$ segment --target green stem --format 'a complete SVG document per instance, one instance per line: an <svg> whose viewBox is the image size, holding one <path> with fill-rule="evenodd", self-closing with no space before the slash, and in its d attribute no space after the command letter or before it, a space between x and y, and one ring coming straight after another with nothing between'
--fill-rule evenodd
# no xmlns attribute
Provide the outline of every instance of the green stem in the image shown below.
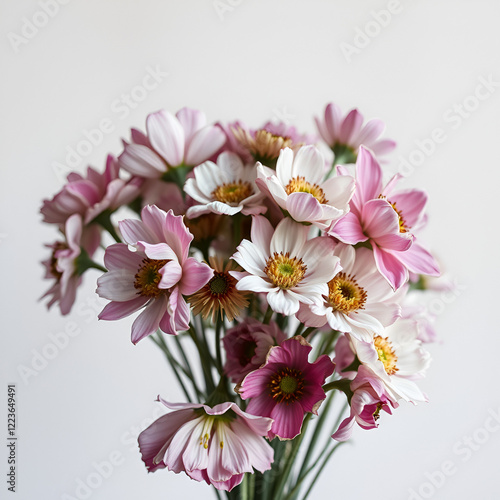
<svg viewBox="0 0 500 500"><path fill-rule="evenodd" d="M166 345L162 345L162 343L158 340L156 340L151 334L150 339L162 350L170 364L175 375L188 401L191 402L193 401L178 371L178 364L169 351ZM158 333L159 337L162 334Z"/></svg>
<svg viewBox="0 0 500 500"><path fill-rule="evenodd" d="M304 330L305 329L305 325L303 323L299 323L299 324L293 336L296 336L301 335L301 334Z"/></svg>
<svg viewBox="0 0 500 500"><path fill-rule="evenodd" d="M222 375L223 371L222 359L221 350L221 332L223 328L223 319L219 314L216 321L216 330L215 328L216 338L215 340L216 344L216 366L220 374Z"/></svg>
<svg viewBox="0 0 500 500"><path fill-rule="evenodd" d="M117 233L115 228L111 220L111 216L112 212L109 210L105 210L91 221L91 223L97 223L107 231L113 238L116 242L121 243L122 241Z"/></svg>
<svg viewBox="0 0 500 500"><path fill-rule="evenodd" d="M307 339L307 338L310 334L316 330L316 328L314 327L308 327L303 334L303 338Z"/></svg>
<svg viewBox="0 0 500 500"><path fill-rule="evenodd" d="M291 452L289 456L287 457L285 467L279 482L275 487L273 496L273 500L281 500L283 496L284 492L284 488L287 482L301 443L304 437L309 422L312 416L312 413L308 413L304 419L302 426L300 435L295 438L293 444Z"/></svg>
<svg viewBox="0 0 500 500"><path fill-rule="evenodd" d="M269 305L264 316L263 320L263 324L269 324L270 321L273 314L273 311L270 305Z"/></svg>
<svg viewBox="0 0 500 500"><path fill-rule="evenodd" d="M199 357L201 362L205 380L206 391L206 395L210 394L214 391L215 387L211 370L211 365L210 361L211 357L209 353L207 359L207 353L205 348L202 344L198 338L197 333L194 327L190 325L189 333L198 351Z"/></svg>
<svg viewBox="0 0 500 500"><path fill-rule="evenodd" d="M351 393L352 394L350 387L352 380L348 379L339 379L341 380L336 380L324 385L322 389L326 392L325 393L332 390L339 390L347 394Z"/></svg>

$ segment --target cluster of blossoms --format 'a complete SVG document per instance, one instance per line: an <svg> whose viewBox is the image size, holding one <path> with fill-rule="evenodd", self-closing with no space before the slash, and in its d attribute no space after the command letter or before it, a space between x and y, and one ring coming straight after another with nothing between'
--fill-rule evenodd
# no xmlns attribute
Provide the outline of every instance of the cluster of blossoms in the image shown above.
<svg viewBox="0 0 500 500"><path fill-rule="evenodd" d="M417 384L429 366L430 356L424 345L435 337L431 319L415 302L415 290L423 294L429 278L440 275L437 263L418 235L426 222L426 193L415 189L398 190L399 174L386 181L379 159L391 152L396 143L381 137L385 126L379 119L366 122L357 109L344 116L338 106L329 103L322 118L315 118L319 136L301 134L286 124L268 123L254 130L239 122L208 125L204 114L184 107L175 116L163 110L147 116L146 133L134 129L118 158L109 155L103 175L89 167L86 177L73 172L60 192L42 204L43 221L57 226L62 239L47 246L53 251L45 263L47 279L53 279L48 306L58 303L62 314L69 314L84 273L92 267L105 272L97 280L97 295L110 301L99 314L100 320L117 320L139 312L132 325L131 339L134 344L149 336L165 352L189 403L160 402L171 410L140 434L139 445L143 460L150 473L164 467L229 492L257 469L277 496L293 490L311 470L312 447L294 477L296 451L312 416L318 416L311 448L324 422L335 422L329 402L335 393L343 393L351 411L330 433L334 441L347 441L356 423L365 430L377 427L381 411L391 414L402 400L416 404L428 400ZM183 346L192 341L198 352L204 380L195 374ZM139 218L126 218L115 224L121 208L135 211ZM271 468L282 470L278 479L265 476ZM102 265L96 262L101 247L105 248ZM283 452L289 442L295 451Z"/></svg>

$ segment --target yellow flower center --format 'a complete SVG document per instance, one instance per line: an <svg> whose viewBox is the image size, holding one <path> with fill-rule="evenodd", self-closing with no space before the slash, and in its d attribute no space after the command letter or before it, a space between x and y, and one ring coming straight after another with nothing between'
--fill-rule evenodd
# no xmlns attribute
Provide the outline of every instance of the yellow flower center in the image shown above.
<svg viewBox="0 0 500 500"><path fill-rule="evenodd" d="M367 296L367 292L359 285L354 277L343 272L340 272L328 283L329 291L328 301L334 310L337 310L345 314L364 308Z"/></svg>
<svg viewBox="0 0 500 500"><path fill-rule="evenodd" d="M138 294L143 296L155 298L162 294L166 293L167 289L159 289L158 285L162 277L159 270L166 265L169 260L155 260L147 258L143 258L141 266L135 276L134 287L139 290Z"/></svg>
<svg viewBox="0 0 500 500"><path fill-rule="evenodd" d="M288 252L283 255L282 251L279 254L275 252L273 256L268 259L264 271L272 282L274 284L280 288L285 290L295 287L303 278L307 269L307 267L302 260L295 257L291 258Z"/></svg>
<svg viewBox="0 0 500 500"><path fill-rule="evenodd" d="M253 190L251 184L240 180L233 183L225 183L218 186L212 193L212 197L216 200L228 204L237 204L239 203L253 194Z"/></svg>
<svg viewBox="0 0 500 500"><path fill-rule="evenodd" d="M285 188L286 193L289 195L296 192L303 192L308 193L315 197L321 204L326 204L328 202L322 189L316 184L311 184L304 179L306 178L298 176L290 180L290 181Z"/></svg>
<svg viewBox="0 0 500 500"><path fill-rule="evenodd" d="M384 196L383 195L379 195L378 199L386 199L398 216L399 228L400 233L404 233L409 232L410 228L406 223L402 215L401 211L397 209L395 201L394 203L389 200Z"/></svg>
<svg viewBox="0 0 500 500"><path fill-rule="evenodd" d="M300 399L303 394L304 380L303 373L299 370L287 367L279 370L271 376L268 386L272 398L278 403L284 402L288 404Z"/></svg>
<svg viewBox="0 0 500 500"><path fill-rule="evenodd" d="M398 371L397 365L397 357L395 353L391 342L386 338L377 335L374 339L374 343L378 356L379 360L383 363L385 370L387 374L392 375Z"/></svg>

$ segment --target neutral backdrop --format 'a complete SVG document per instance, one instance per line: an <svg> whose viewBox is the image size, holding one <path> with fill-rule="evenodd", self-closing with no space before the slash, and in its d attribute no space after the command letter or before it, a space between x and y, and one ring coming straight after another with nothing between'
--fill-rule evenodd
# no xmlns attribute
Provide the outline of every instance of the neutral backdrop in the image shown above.
<svg viewBox="0 0 500 500"><path fill-rule="evenodd" d="M180 401L170 370L151 342L130 343L130 320L97 323L96 314L103 305L94 295L96 272L88 272L73 312L66 318L37 300L47 288L40 262L47 254L43 244L56 238L54 229L41 223L39 204L62 186L67 154L98 127L106 129L74 167L81 172L88 163L102 170L107 152L120 153L120 142L132 126L143 128L147 114L162 107L174 113L184 105L204 110L210 121L240 119L253 126L282 119L304 131L314 132L313 118L332 100L346 110L357 106L367 118L380 116L387 124L386 135L399 143L387 166L387 172L403 171L407 176L402 186L426 189L430 194L429 223L424 236L456 287L454 294L437 294L432 307L438 315L439 342L431 346L434 361L423 386L431 402L419 406L403 405L393 417L382 418L378 431L355 430L352 443L340 449L317 484L315 498L407 500L416 499L500 499L499 459L500 427L498 292L498 219L500 111L499 1L411 0L330 1L251 0L142 1L50 0L1 1L0 52L2 56L0 226L2 330L1 343L0 436L6 436L7 383L17 383L18 491L12 498L27 500L90 498L94 500L123 499L212 498L208 487L164 470L148 475L140 459L134 438L159 412L153 401L158 393ZM157 85L149 90L136 90L148 72L156 73ZM47 348L62 331L73 335L61 349ZM7 470L6 446L2 442L0 458L3 479ZM0 497L10 498L2 479ZM86 492L81 482L91 482L92 488Z"/></svg>

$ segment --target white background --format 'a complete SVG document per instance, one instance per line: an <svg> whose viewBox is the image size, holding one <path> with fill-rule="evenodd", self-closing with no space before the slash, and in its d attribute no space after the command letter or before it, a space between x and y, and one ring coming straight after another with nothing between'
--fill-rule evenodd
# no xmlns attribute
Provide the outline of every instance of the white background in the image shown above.
<svg viewBox="0 0 500 500"><path fill-rule="evenodd" d="M168 367L151 342L130 343L130 320L98 323L85 301L94 301L96 272L88 272L74 312L65 318L36 301L48 287L39 261L48 255L42 245L57 237L53 228L42 224L38 211L43 198L49 198L63 185L54 162L64 163L68 147L75 147L103 119L110 119L114 130L77 166L80 171L89 163L102 170L107 152L120 153L120 137L127 137L130 126L144 129L146 114L164 107L173 113L185 105L204 110L210 121L241 119L253 126L283 117L301 130L313 132L313 116L321 113L326 103L334 100L345 110L357 106L367 118L378 116L387 123L386 135L399 143L387 169L393 172L438 127L447 138L410 173L403 186L428 190L430 223L424 235L449 277L459 285L459 293L437 303L440 343L432 346L433 364L423 385L431 403L415 407L405 404L391 417L385 415L377 432L356 429L352 444L341 448L318 483L315 498L407 500L414 489L422 499L500 499L498 468L500 432L483 430L491 411L500 413L499 373L500 329L498 325L498 210L500 114L500 87L498 83L468 116L459 120L452 106L465 101L471 110L476 103L472 97L481 77L500 82L499 1L403 1L385 28L369 23L370 41L347 61L340 44L352 43L377 11L388 8L386 0L361 1L222 0L217 11L212 0L176 2L71 0L24 42L12 42L41 9L37 1L1 1L0 52L2 56L0 226L2 330L1 342L0 437L6 434L6 384L16 382L18 403L18 491L14 499L75 499L78 482L94 472L93 464L119 457L119 463L99 487L91 490L90 499L121 499L212 498L208 487L164 470L148 476L133 440L157 410L153 401L158 394L182 401ZM21 366L32 367L33 357L51 342L49 335L77 327L81 333L25 383L18 373ZM169 74L133 109L117 112L114 101L141 83L149 65ZM426 476L449 462L453 462L452 473L434 487ZM5 446L2 441L0 496L7 498ZM465 445L464 437L472 436L472 445Z"/></svg>

